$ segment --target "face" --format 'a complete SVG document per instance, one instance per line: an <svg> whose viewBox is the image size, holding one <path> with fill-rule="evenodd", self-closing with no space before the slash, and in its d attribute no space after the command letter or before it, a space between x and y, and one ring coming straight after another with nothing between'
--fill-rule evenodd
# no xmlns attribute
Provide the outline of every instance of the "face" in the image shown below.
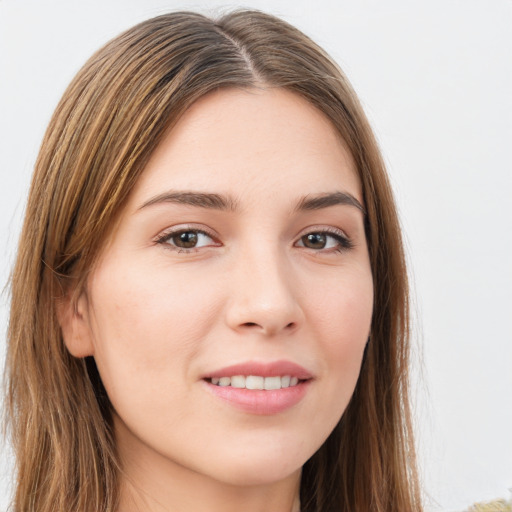
<svg viewBox="0 0 512 512"><path fill-rule="evenodd" d="M225 90L208 95L193 105L168 134L151 157L89 279L87 289L79 299L73 334L63 334L74 355L93 355L115 411L115 428L122 456L136 458L140 467L181 468L217 481L240 485L273 482L294 475L327 438L344 412L356 384L372 317L373 285L365 237L361 187L351 157L326 117L298 96L283 90Z"/></svg>

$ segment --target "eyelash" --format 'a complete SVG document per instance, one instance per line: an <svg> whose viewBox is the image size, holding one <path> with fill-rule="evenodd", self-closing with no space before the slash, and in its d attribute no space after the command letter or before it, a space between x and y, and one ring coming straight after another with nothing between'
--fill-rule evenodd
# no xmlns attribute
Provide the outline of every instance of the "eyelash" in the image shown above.
<svg viewBox="0 0 512 512"><path fill-rule="evenodd" d="M334 253L341 253L349 250L354 247L353 242L342 231L335 228L321 228L323 229L309 231L299 237L299 242L305 237L312 234L319 235L325 235L335 239L338 243L337 248L321 249L312 249L303 245L298 247L303 247L311 250L315 252ZM164 232L155 239L155 243L163 245L168 249L180 253L194 253L199 251L203 247L184 248L178 247L169 243L172 238L184 233L193 233L197 235L204 235L215 241L215 237L210 233L204 230L190 227L190 228L185 227Z"/></svg>

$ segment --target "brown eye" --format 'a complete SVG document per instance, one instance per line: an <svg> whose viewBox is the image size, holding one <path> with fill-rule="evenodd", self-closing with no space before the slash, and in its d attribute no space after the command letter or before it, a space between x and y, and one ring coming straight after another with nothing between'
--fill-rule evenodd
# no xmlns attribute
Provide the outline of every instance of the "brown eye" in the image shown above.
<svg viewBox="0 0 512 512"><path fill-rule="evenodd" d="M326 252L336 251L335 252L351 249L353 246L349 238L345 236L342 232L319 231L317 232L311 232L301 237L297 242L297 246L319 251L326 250Z"/></svg>
<svg viewBox="0 0 512 512"><path fill-rule="evenodd" d="M170 239L176 247L183 248L191 248L195 247L198 241L198 233L193 231L185 231L173 235Z"/></svg>
<svg viewBox="0 0 512 512"><path fill-rule="evenodd" d="M327 241L327 236L323 233L311 233L302 237L301 239L303 246L308 248L315 249L321 249L325 248Z"/></svg>
<svg viewBox="0 0 512 512"><path fill-rule="evenodd" d="M182 230L167 233L160 237L157 241L160 244L164 244L174 250L183 251L199 249L204 247L218 245L208 234L200 230L192 229Z"/></svg>

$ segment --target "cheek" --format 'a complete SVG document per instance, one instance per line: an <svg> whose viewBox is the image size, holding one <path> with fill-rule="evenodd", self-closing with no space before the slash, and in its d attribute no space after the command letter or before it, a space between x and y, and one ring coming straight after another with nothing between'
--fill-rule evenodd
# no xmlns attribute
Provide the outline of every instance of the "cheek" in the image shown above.
<svg viewBox="0 0 512 512"><path fill-rule="evenodd" d="M327 292L315 298L314 309L317 313L315 323L317 331L322 333L321 344L324 359L323 372L326 378L325 411L331 411L333 424L333 428L343 413L353 393L360 371L363 356L370 332L373 308L373 285L370 270L368 269L363 272L354 272L337 281L337 286L329 288Z"/></svg>
<svg viewBox="0 0 512 512"><path fill-rule="evenodd" d="M209 329L211 323L218 314L215 308L219 301L214 300L215 287L203 288L196 283L191 286L190 277L179 273L172 274L150 265L123 264L114 257L112 265L103 264L90 283L91 305L91 327L96 361L103 381L113 400L116 394L127 393L127 388L134 387L128 393L142 391L142 384L153 387L174 385L176 381L187 382L186 375L189 364L200 347L200 341Z"/></svg>
<svg viewBox="0 0 512 512"><path fill-rule="evenodd" d="M332 345L331 349L335 352L341 352L343 347L348 348L359 345L361 341L365 343L369 335L373 310L373 281L369 267L362 267L345 273L327 281L323 287L314 295L309 295L309 309L315 319L317 328Z"/></svg>

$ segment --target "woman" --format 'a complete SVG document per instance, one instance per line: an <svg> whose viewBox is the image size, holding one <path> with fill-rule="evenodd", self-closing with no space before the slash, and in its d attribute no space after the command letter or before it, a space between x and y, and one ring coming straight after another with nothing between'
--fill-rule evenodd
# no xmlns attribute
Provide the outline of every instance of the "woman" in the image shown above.
<svg viewBox="0 0 512 512"><path fill-rule="evenodd" d="M273 17L254 11L238 11L213 21L193 12L168 14L140 24L107 44L88 61L65 93L48 128L36 166L13 278L7 371L10 419L16 452L18 476L13 511L247 510L300 511L421 511L415 466L408 400L408 307L406 270L394 202L376 142L351 86L325 53L298 30Z"/></svg>

